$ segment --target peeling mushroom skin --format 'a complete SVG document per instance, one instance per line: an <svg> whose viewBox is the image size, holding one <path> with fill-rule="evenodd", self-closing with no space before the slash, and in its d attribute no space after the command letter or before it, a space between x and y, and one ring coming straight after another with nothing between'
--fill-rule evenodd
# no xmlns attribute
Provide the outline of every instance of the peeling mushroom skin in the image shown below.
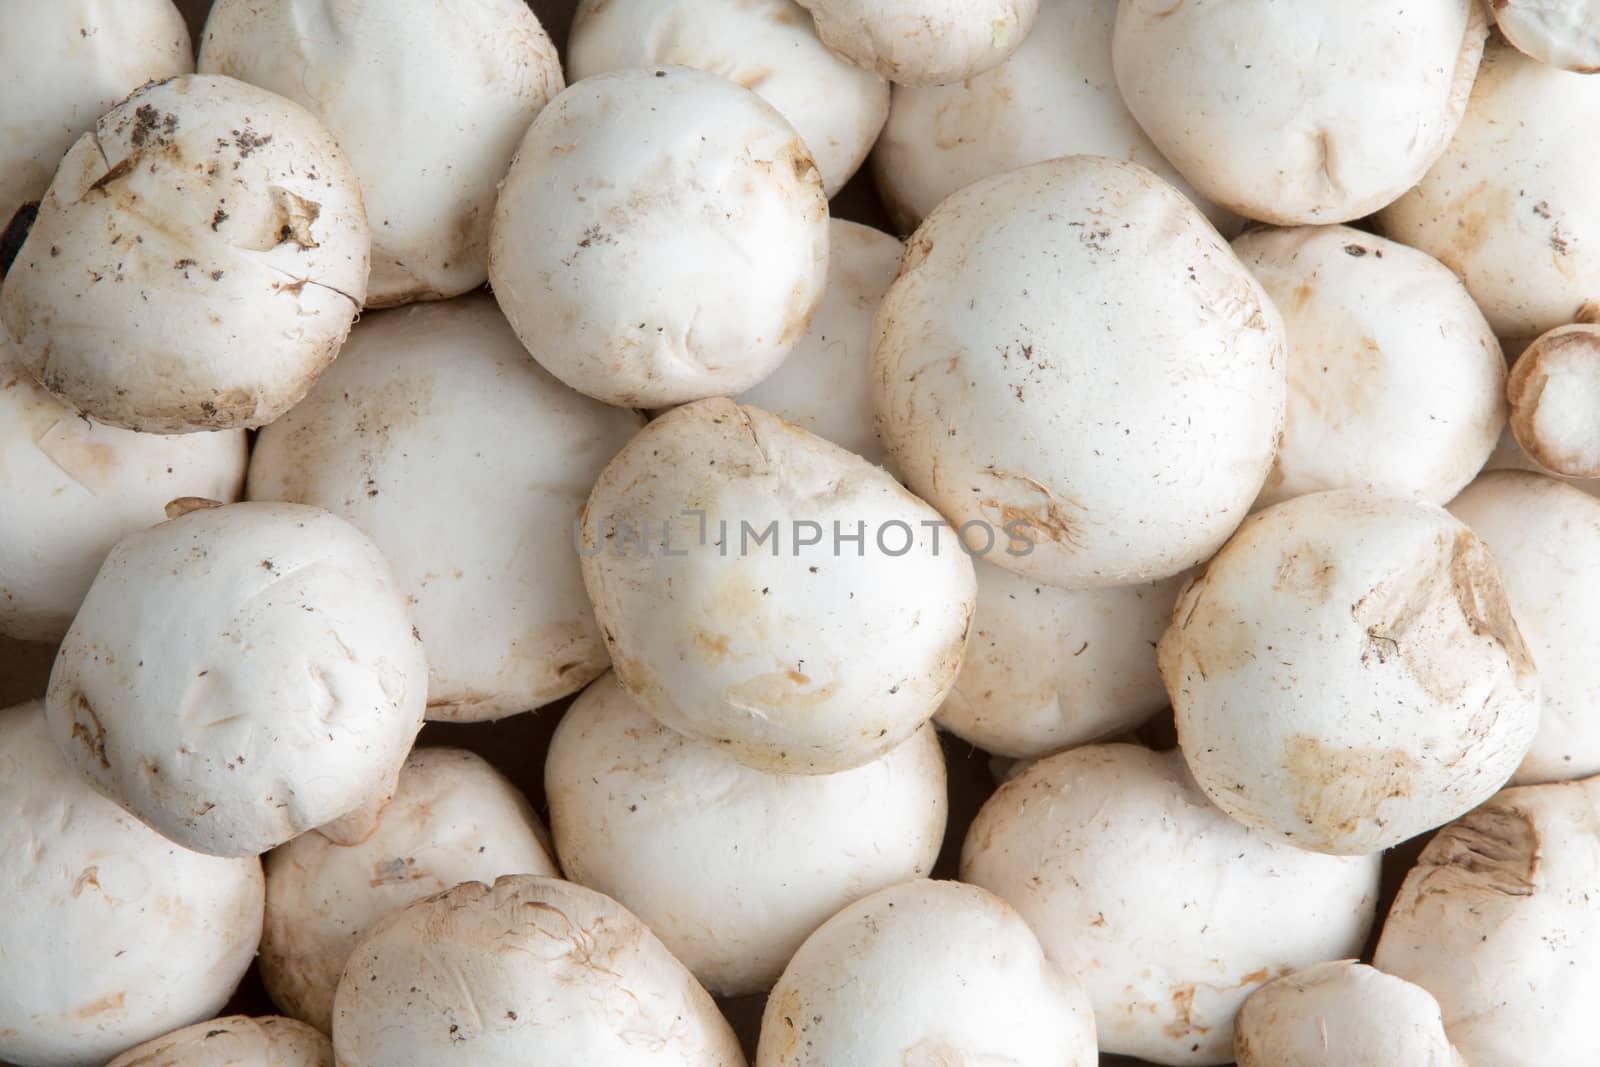
<svg viewBox="0 0 1600 1067"><path fill-rule="evenodd" d="M105 1067L335 1067L332 1045L323 1033L292 1019L273 1016L262 1017L232 1016L202 1022L129 1050Z"/></svg>
<svg viewBox="0 0 1600 1067"><path fill-rule="evenodd" d="M901 1064L911 1067L993 1064L1011 1067L1093 1067L1098 1061L1092 1011L1082 987L1048 960L1022 917L991 892L955 882L918 880L883 889L843 909L818 927L796 954L766 1004L755 1067L824 1067Z"/></svg>
<svg viewBox="0 0 1600 1067"><path fill-rule="evenodd" d="M41 702L0 710L0 881L6 905L0 912L0 1061L24 1067L98 1067L130 1046L213 1015L223 1007L253 959L261 929L264 885L257 858L222 859L189 851L157 835L70 770L52 744Z"/></svg>
<svg viewBox="0 0 1600 1067"><path fill-rule="evenodd" d="M1304 848L1339 854L1372 854L1442 824L1489 798L1510 777L1532 742L1539 723L1539 678L1490 551L1466 526L1439 507L1344 490L1300 496L1254 515L1180 598L1158 651L1159 667L1173 702L1180 746L1201 788L1223 812Z"/></svg>
<svg viewBox="0 0 1600 1067"><path fill-rule="evenodd" d="M1576 324L1554 329L1535 340L1518 359L1512 370L1508 390L1511 407L1510 428L1520 446L1543 468L1562 476L1592 479L1600 477L1600 326Z"/></svg>
<svg viewBox="0 0 1600 1067"><path fill-rule="evenodd" d="M434 1067L440 1063L469 1062L475 1067L522 1067L533 1063L606 1065L610 1067L746 1067L738 1040L710 997L639 919L606 896L566 881L518 875L499 878L492 887L472 881L393 913L364 939L349 961L336 998L334 1043L339 1067Z"/></svg>
<svg viewBox="0 0 1600 1067"><path fill-rule="evenodd" d="M979 181L948 198L919 228L877 317L873 365L874 402L880 433L906 485L958 525L983 521L995 529L1000 547L985 558L1015 573L1069 589L1123 585L1169 577L1211 556L1243 518L1271 466L1284 411L1285 365L1283 321L1261 288L1199 211L1142 166L1076 155Z"/></svg>
<svg viewBox="0 0 1600 1067"><path fill-rule="evenodd" d="M603 467L644 423L637 413L600 403L568 389L532 361L489 296L471 296L365 316L334 364L302 402L259 435L251 460L249 496L315 505L336 513L370 535L394 569L426 646L430 671L428 718L436 720L481 721L526 711L577 691L607 668L607 654L585 592L573 538L576 516Z"/></svg>
<svg viewBox="0 0 1600 1067"><path fill-rule="evenodd" d="M250 428L270 422L300 399L336 355L365 296L369 241L359 186L337 145L315 117L290 101L229 78L185 76L143 87L106 114L65 156L0 293L0 314L22 365L65 405L110 426L161 433Z"/></svg>
<svg viewBox="0 0 1600 1067"><path fill-rule="evenodd" d="M1083 982L1093 1004L1100 1050L1172 1065L1218 1065L1231 1060L1234 1015L1249 994L1265 982L1297 969L1358 954L1375 919L1381 857L1336 857L1305 851L1228 818L1197 788L1178 754L1119 744L1087 746L1039 760L1006 782L983 807L966 835L960 878L1001 896L1029 922L1051 960Z"/></svg>
<svg viewBox="0 0 1600 1067"><path fill-rule="evenodd" d="M676 65L707 71L741 84L772 104L799 133L815 159L827 197L837 193L861 165L888 116L890 92L888 83L875 72L860 69L826 47L818 38L810 16L792 0L582 0L577 9L568 43L568 66L573 81L614 70Z"/></svg>
<svg viewBox="0 0 1600 1067"><path fill-rule="evenodd" d="M292 99L314 113L338 140L360 181L372 232L372 267L365 305L378 308L454 296L481 286L486 279L489 229L498 184L531 120L565 85L556 49L533 12L520 0L430 0L426 3L371 3L364 0L219 0L210 9L202 37L199 70L240 79Z"/></svg>
<svg viewBox="0 0 1600 1067"><path fill-rule="evenodd" d="M376 547L352 526L320 509L290 504L248 502L199 510L126 537L110 552L58 654L47 699L52 736L71 766L167 838L198 851L224 856L257 855L310 829L385 802L421 724L426 695L426 662L400 593Z"/></svg>
<svg viewBox="0 0 1600 1067"><path fill-rule="evenodd" d="M501 186L491 233L489 272L496 299L535 360L569 386L605 402L627 407L659 408L712 396L739 394L773 372L805 333L824 290L827 264L828 209L819 172L802 139L773 106L748 89L711 73L666 66L594 75L566 90L534 120Z"/></svg>
<svg viewBox="0 0 1600 1067"><path fill-rule="evenodd" d="M1375 953L1374 966L1424 987L1439 1001L1447 1034L1467 1063L1520 1067L1600 1062L1600 1036L1591 1017L1600 988L1600 913L1594 887L1600 883L1600 838L1597 834L1600 780L1590 780L1507 789L1476 810L1444 828L1429 843L1403 883L1387 917Z"/></svg>
<svg viewBox="0 0 1600 1067"><path fill-rule="evenodd" d="M632 908L707 988L718 995L735 996L768 990L803 940L834 912L871 892L930 873L943 839L948 808L944 759L933 727L928 724L872 763L833 775L780 775L743 767L714 743L691 739L656 723L608 674L591 686L565 715L549 750L545 781L557 851L570 877Z"/></svg>
<svg viewBox="0 0 1600 1067"><path fill-rule="evenodd" d="M1016 51L1030 33L1037 17L1041 0L797 0L810 13L823 43L861 68L874 71L894 83L906 85L936 85L963 81L996 66Z"/></svg>
<svg viewBox="0 0 1600 1067"><path fill-rule="evenodd" d="M1578 73L1600 73L1600 4L1593 0L1494 0L1488 5L1501 32L1518 50L1542 63Z"/></svg>
<svg viewBox="0 0 1600 1067"><path fill-rule="evenodd" d="M679 408L651 422L602 473L581 517L583 573L619 682L665 726L720 746L733 758L762 771L824 775L861 766L895 747L931 718L953 684L963 656L976 596L972 562L938 514L882 470L759 409L715 398Z"/></svg>
<svg viewBox="0 0 1600 1067"><path fill-rule="evenodd" d="M1494 448L1506 420L1504 357L1489 325L1455 275L1431 257L1391 241L1342 226L1256 229L1235 240L1232 247L1282 312L1287 326L1289 395L1284 430L1274 467L1256 504L1262 506L1314 491L1349 488L1444 505L1472 479Z"/></svg>

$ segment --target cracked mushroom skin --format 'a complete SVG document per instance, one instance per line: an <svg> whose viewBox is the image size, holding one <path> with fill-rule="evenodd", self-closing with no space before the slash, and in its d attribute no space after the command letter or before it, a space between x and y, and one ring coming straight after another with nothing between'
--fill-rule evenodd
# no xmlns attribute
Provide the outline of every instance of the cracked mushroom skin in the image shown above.
<svg viewBox="0 0 1600 1067"><path fill-rule="evenodd" d="M1404 881L1386 919L1374 956L1374 966L1423 987L1439 1001L1447 1034L1468 1064L1522 1067L1600 1062L1600 1032L1593 1026L1593 1007L1600 995L1600 917L1594 887L1600 883L1600 837L1596 834L1600 779L1512 788L1444 828L1431 840Z"/></svg>
<svg viewBox="0 0 1600 1067"><path fill-rule="evenodd" d="M335 992L347 959L361 938L383 917L415 901L472 880L490 882L503 874L522 873L558 878L562 875L551 855L544 830L521 793L486 761L465 750L426 746L413 751L402 768L394 798L384 807L374 834L361 842L343 846L313 829L267 854L264 860L267 884L266 914L260 956L263 985L281 1012L330 1033Z"/></svg>
<svg viewBox="0 0 1600 1067"><path fill-rule="evenodd" d="M610 404L658 409L706 397L739 394L775 370L805 333L824 291L827 264L828 207L818 169L800 136L775 108L752 91L715 75L678 66L596 74L568 88L533 121L501 186L490 236L489 273L495 297L534 359L569 386Z"/></svg>
<svg viewBox="0 0 1600 1067"><path fill-rule="evenodd" d="M992 892L958 882L917 880L886 888L850 905L826 921L802 944L766 1003L755 1067L836 1067L840 1065L926 1065L1003 1064L1013 1067L1094 1067L1098 1062L1093 1013L1083 988L1048 959L1021 916Z"/></svg>
<svg viewBox="0 0 1600 1067"><path fill-rule="evenodd" d="M198 1023L130 1050L105 1067L336 1067L331 1043L322 1033L293 1019L271 1016L255 1018L239 1015Z"/></svg>
<svg viewBox="0 0 1600 1067"><path fill-rule="evenodd" d="M0 1060L24 1067L98 1067L131 1046L215 1014L225 1003L254 958L261 927L264 883L256 857L225 859L194 853L162 838L68 769L51 740L40 701L0 710L0 882L7 906L0 913Z"/></svg>
<svg viewBox="0 0 1600 1067"><path fill-rule="evenodd" d="M370 535L395 571L424 641L429 663L428 717L433 720L482 721L531 710L577 691L607 669L607 654L583 585L573 530L575 519L601 470L644 424L641 415L572 392L530 359L491 297L478 294L364 316L337 360L302 402L259 435L251 456L248 496L322 506Z"/></svg>
<svg viewBox="0 0 1600 1067"><path fill-rule="evenodd" d="M545 781L557 851L571 879L605 893L636 912L707 988L718 995L735 996L768 990L803 940L838 909L878 889L929 874L941 846L948 808L945 764L934 728L927 724L900 745L863 767L830 775L775 775L743 766L712 743L694 740L658 724L607 674L588 689L564 716L549 750Z"/></svg>
<svg viewBox="0 0 1600 1067"><path fill-rule="evenodd" d="M1375 922L1381 857L1336 857L1305 851L1226 817L1197 789L1178 752L1156 753L1134 745L1090 745L1040 760L1007 781L982 808L965 838L960 867L962 881L981 886L1007 900L1037 933L1048 957L1083 983L1093 1003L1100 1050L1172 1065L1215 1065L1231 1060L1234 1016L1248 995L1267 981L1299 968L1358 954Z"/></svg>
<svg viewBox="0 0 1600 1067"><path fill-rule="evenodd" d="M813 17L818 35L825 45L863 69L874 71L895 84L934 85L961 82L999 64L1016 51L1030 33L1037 17L1041 0L797 0Z"/></svg>
<svg viewBox="0 0 1600 1067"><path fill-rule="evenodd" d="M360 183L372 232L372 265L365 306L378 308L451 297L480 287L487 278L488 238L496 191L530 122L565 85L557 51L533 11L521 0L432 0L426 3L371 3L364 0L218 0L207 15L198 64L200 72L233 77L290 98L317 115L344 150Z"/></svg>
<svg viewBox="0 0 1600 1067"><path fill-rule="evenodd" d="M1304 848L1339 854L1373 854L1453 819L1495 794L1520 764L1539 726L1540 682L1490 550L1467 526L1436 506L1344 490L1300 496L1254 515L1179 598L1171 625L1160 641L1157 658L1175 710L1179 744L1200 787L1225 813Z"/></svg>
<svg viewBox="0 0 1600 1067"><path fill-rule="evenodd" d="M247 502L198 510L124 538L109 554L57 656L46 701L53 738L71 766L161 834L191 849L221 856L257 855L314 827L363 837L356 815L384 803L423 720L427 664L401 595L376 547L353 527L321 509L289 504Z"/></svg>
<svg viewBox="0 0 1600 1067"><path fill-rule="evenodd" d="M1560 476L1590 479L1600 477L1600 326L1576 324L1555 329L1534 340L1515 362L1509 379L1510 427L1516 441L1541 468Z"/></svg>
<svg viewBox="0 0 1600 1067"><path fill-rule="evenodd" d="M1073 155L976 182L945 200L912 237L898 277L878 311L873 359L874 402L880 433L905 484L958 526L978 521L1006 534L988 560L1026 577L1071 589L1123 585L1169 577L1211 556L1244 518L1272 464L1285 403L1285 334L1279 312L1215 230L1182 195L1142 167L1099 157Z"/></svg>
<svg viewBox="0 0 1600 1067"><path fill-rule="evenodd" d="M366 294L369 239L360 188L334 139L310 113L284 98L228 78L184 76L145 86L103 116L64 158L0 292L0 315L22 365L66 406L106 424L158 434L248 428L269 423L300 399L337 353Z"/></svg>
<svg viewBox="0 0 1600 1067"><path fill-rule="evenodd" d="M1462 118L1484 48L1488 22L1478 0L1424 0L1399 6L1379 0L1316 7L1259 0L1120 0L1111 53L1117 81L1129 109L1154 143L1203 196L1245 217L1280 225L1346 222L1363 217L1401 197L1440 158Z"/></svg>
<svg viewBox="0 0 1600 1067"><path fill-rule="evenodd" d="M471 881L390 915L361 942L349 961L336 998L334 1040L339 1067L427 1067L460 1061L478 1067L524 1067L531 1063L606 1065L610 1067L746 1067L738 1041L710 996L637 917L609 898L571 882L522 875L499 878L492 887Z"/></svg>
<svg viewBox="0 0 1600 1067"><path fill-rule="evenodd" d="M681 407L651 422L602 473L581 517L582 570L619 682L659 720L680 733L722 745L729 756L761 771L824 775L864 765L901 743L932 717L954 682L967 642L976 593L972 562L940 515L878 467L758 409L715 398Z"/></svg>
<svg viewBox="0 0 1600 1067"><path fill-rule="evenodd" d="M1499 28L1506 39L1520 51L1541 63L1578 73L1590 74L1600 72L1600 4L1593 0L1492 0L1489 7Z"/></svg>

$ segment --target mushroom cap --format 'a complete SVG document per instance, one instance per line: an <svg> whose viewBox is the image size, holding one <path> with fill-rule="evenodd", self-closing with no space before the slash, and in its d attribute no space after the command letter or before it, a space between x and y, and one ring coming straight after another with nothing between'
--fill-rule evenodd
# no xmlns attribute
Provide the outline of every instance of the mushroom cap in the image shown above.
<svg viewBox="0 0 1600 1067"><path fill-rule="evenodd" d="M565 90L533 121L501 186L491 233L489 271L496 299L535 359L577 391L620 406L662 407L710 396L738 394L774 371L805 332L825 289L828 210L820 176L805 143L777 110L755 93L715 75L678 66L597 74Z"/></svg>
<svg viewBox="0 0 1600 1067"><path fill-rule="evenodd" d="M1600 326L1573 324L1544 333L1525 349L1512 368L1508 389L1511 407L1510 428L1519 445L1542 467L1564 477L1600 478Z"/></svg>
<svg viewBox="0 0 1600 1067"><path fill-rule="evenodd" d="M1141 166L1098 157L1073 155L976 182L950 197L919 228L877 317L872 380L879 430L906 484L955 523L984 522L1006 535L988 560L1017 573L1069 589L1128 584L1169 577L1211 556L1245 516L1272 463L1286 396L1283 322L1265 293L1193 204Z"/></svg>
<svg viewBox="0 0 1600 1067"><path fill-rule="evenodd" d="M1496 0L1489 7L1500 30L1507 40L1519 50L1542 63L1580 73L1600 73L1600 4L1593 0Z"/></svg>
<svg viewBox="0 0 1600 1067"><path fill-rule="evenodd" d="M931 724L865 766L829 775L775 775L738 764L716 744L692 739L660 725L608 675L595 682L566 713L551 744L544 777L557 851L570 878L617 899L638 914L697 978L716 994L733 996L768 990L801 942L835 911L870 892L930 873L942 843L948 807L944 759Z"/></svg>
<svg viewBox="0 0 1600 1067"><path fill-rule="evenodd" d="M1437 506L1343 490L1299 496L1253 516L1180 598L1157 656L1174 707L1180 744L1200 788L1230 816L1311 849L1342 854L1374 853L1435 827L1485 801L1511 776L1539 726L1539 678L1489 550L1465 525Z"/></svg>
<svg viewBox="0 0 1600 1067"><path fill-rule="evenodd" d="M296 1020L275 1016L254 1018L238 1015L198 1023L131 1049L105 1067L334 1067L334 1054L327 1036Z"/></svg>
<svg viewBox="0 0 1600 1067"><path fill-rule="evenodd" d="M256 427L270 422L300 399L336 355L365 296L369 241L360 188L337 144L312 114L287 99L228 78L192 74L145 86L110 111L66 154L0 293L0 312L21 365L68 406L111 426L165 433Z"/></svg>
<svg viewBox="0 0 1600 1067"><path fill-rule="evenodd" d="M885 888L839 911L807 938L785 970L764 1010L756 1067L835 1067L842 1064L1021 1064L1057 1067L1093 1067L1098 1063L1093 1012L1083 988L1048 960L1025 920L1000 898L981 888L950 881L917 880Z"/></svg>
<svg viewBox="0 0 1600 1067"><path fill-rule="evenodd" d="M1569 478L1553 474L1535 461L1523 450L1508 427L1502 434L1494 451L1485 465L1484 472L1500 470L1510 470L1525 471L1542 474L1579 489L1593 496L1600 496L1600 478Z"/></svg>
<svg viewBox="0 0 1600 1067"><path fill-rule="evenodd" d="M0 885L6 888L0 918L0 1060L33 1067L98 1067L128 1047L214 1014L223 1007L253 959L260 934L264 890L260 863L254 857L226 859L191 852L156 834L69 769L52 743L41 702L0 710Z"/></svg>
<svg viewBox="0 0 1600 1067"><path fill-rule="evenodd" d="M1255 229L1232 242L1235 252L1261 283L1284 317L1288 333L1288 399L1284 429L1275 464L1257 504L1262 506L1310 492L1347 487L1443 505L1471 481L1494 448L1506 419L1504 356L1486 320L1452 271L1422 252L1343 226Z"/></svg>
<svg viewBox="0 0 1600 1067"><path fill-rule="evenodd" d="M583 575L620 683L664 725L693 737L722 744L729 756L757 769L788 773L833 773L868 763L906 739L932 717L953 683L963 655L976 595L972 563L940 516L881 469L762 410L715 398L679 408L651 422L600 475L581 521Z"/></svg>
<svg viewBox="0 0 1600 1067"><path fill-rule="evenodd" d="M573 522L602 468L644 423L636 412L605 405L569 390L531 360L495 305L485 294L364 317L337 360L304 401L259 435L251 458L249 494L254 499L280 499L327 508L369 534L392 566L425 643L430 670L429 718L476 722L525 711L577 691L606 669L608 659L581 579Z"/></svg>
<svg viewBox="0 0 1600 1067"><path fill-rule="evenodd" d="M199 510L123 538L107 556L58 654L46 700L53 738L71 765L152 827L183 846L221 856L256 855L310 829L387 799L423 719L427 665L401 595L378 549L354 527L321 509L290 504L249 502Z"/></svg>
<svg viewBox="0 0 1600 1067"><path fill-rule="evenodd" d="M896 84L933 85L963 81L1001 63L1023 43L1036 21L1040 0L797 0L811 14L823 43L861 68L874 71Z"/></svg>
<svg viewBox="0 0 1600 1067"><path fill-rule="evenodd" d="M846 60L821 43L810 16L792 0L581 0L568 42L568 66L574 81L613 70L676 65L707 71L743 85L773 105L802 137L816 162L828 198L838 192L861 165L889 114L890 89L885 79Z"/></svg>
<svg viewBox="0 0 1600 1067"><path fill-rule="evenodd" d="M1112 50L1117 81L1129 109L1154 143L1202 195L1241 215L1281 225L1343 222L1363 217L1402 196L1440 158L1460 122L1483 51L1488 22L1477 0L1429 0L1401 5L1373 1L1319 7L1254 0L1120 0Z"/></svg>
<svg viewBox="0 0 1600 1067"><path fill-rule="evenodd" d="M372 266L365 305L375 308L454 296L481 286L487 278L489 230L498 184L530 122L565 85L557 51L532 10L521 0L438 0L399 8L357 0L294 0L265 4L250 0L216 0L207 17L198 61L201 72L230 76L288 97L313 112L336 138L360 182L372 233Z"/></svg>
<svg viewBox="0 0 1600 1067"><path fill-rule="evenodd" d="M472 881L391 914L362 941L348 963L335 1004L335 1045L339 1067L427 1067L464 1057L476 1067L523 1067L529 1063L604 1064L608 1067L744 1067L745 1060L735 1035L709 995L638 918L611 899L574 883L520 875L500 877L492 887Z"/></svg>
<svg viewBox="0 0 1600 1067"><path fill-rule="evenodd" d="M1177 752L1157 753L1132 745L1090 745L1040 760L1007 781L983 807L966 835L960 878L996 893L1017 909L1039 937L1047 956L1082 981L1093 1003L1101 1051L1133 1055L1168 1064L1220 1064L1230 1060L1234 1015L1249 993L1270 979L1305 966L1358 954L1374 921L1381 857L1336 857L1305 851L1225 817L1196 787Z"/></svg>

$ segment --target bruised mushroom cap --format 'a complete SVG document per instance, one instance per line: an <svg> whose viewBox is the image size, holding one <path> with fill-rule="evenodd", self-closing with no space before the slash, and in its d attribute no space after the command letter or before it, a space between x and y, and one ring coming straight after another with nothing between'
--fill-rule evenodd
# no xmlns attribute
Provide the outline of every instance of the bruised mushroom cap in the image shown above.
<svg viewBox="0 0 1600 1067"><path fill-rule="evenodd" d="M546 764L546 786L557 850L569 877L617 899L637 913L701 982L718 995L739 995L768 990L803 939L838 909L875 890L930 873L942 843L948 807L944 759L931 724L865 766L831 775L775 775L740 765L714 743L695 740L659 725L607 674L580 696L558 726Z"/></svg>
<svg viewBox="0 0 1600 1067"><path fill-rule="evenodd" d="M1169 577L1211 556L1245 516L1270 467L1283 415L1285 382L1283 322L1262 289L1195 207L1143 167L1098 157L1074 156L1030 166L970 185L945 201L912 237L901 271L878 312L873 363L874 403L884 442L908 486L958 525L980 521L1007 535L988 560L1030 578L1069 588L1121 585Z"/></svg>
<svg viewBox="0 0 1600 1067"><path fill-rule="evenodd" d="M861 68L875 71L892 82L908 85L936 85L963 81L1006 60L1027 38L1037 17L1041 0L797 0L811 14L822 42Z"/></svg>
<svg viewBox="0 0 1600 1067"><path fill-rule="evenodd" d="M1448 1037L1469 1064L1530 1065L1600 1063L1600 1033L1592 1024L1593 1007L1600 995L1600 911L1595 908L1595 886L1600 883L1600 841L1595 814L1600 802L1600 779L1508 789L1445 828L1431 840L1404 881L1386 919L1373 965L1425 988L1438 999Z"/></svg>
<svg viewBox="0 0 1600 1067"><path fill-rule="evenodd" d="M583 0L576 12L568 45L568 66L574 81L617 69L679 65L711 72L749 88L775 107L802 137L816 162L827 196L832 197L860 167L883 125L889 109L890 89L882 77L850 63L820 42L810 16L792 0Z"/></svg>
<svg viewBox="0 0 1600 1067"><path fill-rule="evenodd" d="M1135 745L1091 745L1040 760L1006 782L982 808L965 838L960 877L1000 895L1027 919L1051 959L1083 982L1094 1005L1100 1049L1169 1064L1221 1064L1230 1059L1234 1015L1249 994L1271 978L1320 962L1359 953L1374 922L1381 857L1335 857L1304 851L1228 818L1199 792L1176 751L1158 754Z"/></svg>
<svg viewBox="0 0 1600 1067"><path fill-rule="evenodd" d="M1557 328L1537 338L1520 356L1512 369L1508 390L1511 405L1510 426L1518 444L1542 467L1562 476L1600 478L1600 326L1577 324Z"/></svg>
<svg viewBox="0 0 1600 1067"><path fill-rule="evenodd" d="M1281 225L1345 222L1365 216L1400 197L1440 158L1461 120L1483 50L1487 19L1477 0L1423 0L1417 3L1319 6L1277 3L1272 0L1120 0L1112 50L1116 77L1127 105L1154 143L1202 195L1241 215Z"/></svg>
<svg viewBox="0 0 1600 1067"><path fill-rule="evenodd" d="M331 1043L321 1032L292 1019L273 1016L254 1018L240 1015L204 1021L134 1048L115 1059L105 1067L335 1067Z"/></svg>
<svg viewBox="0 0 1600 1067"><path fill-rule="evenodd" d="M546 108L528 131L500 188L491 235L489 271L496 299L535 359L577 391L620 406L651 408L744 391L773 371L804 334L825 288L828 208L820 176L802 139L772 105L744 87L711 74L678 66L598 74L570 87Z"/></svg>
<svg viewBox="0 0 1600 1067"><path fill-rule="evenodd" d="M679 408L651 422L602 473L585 508L581 528L584 578L621 685L666 727L723 746L731 757L762 771L828 774L867 764L907 738L934 715L959 671L976 598L972 563L938 513L910 494L883 470L759 409L715 398Z"/></svg>
<svg viewBox="0 0 1600 1067"><path fill-rule="evenodd" d="M823 923L800 947L765 1005L756 1067L835 1067L842 1064L1021 1064L1057 1067L1093 1067L1098 1063L1093 1013L1082 987L1049 961L1022 917L1001 899L981 888L949 881L918 880L885 888L847 907Z"/></svg>
<svg viewBox="0 0 1600 1067"><path fill-rule="evenodd" d="M1489 7L1499 28L1509 42L1522 52L1542 63L1580 73L1600 73L1600 4L1593 0L1496 0Z"/></svg>
<svg viewBox="0 0 1600 1067"><path fill-rule="evenodd" d="M1311 849L1342 854L1374 853L1450 820L1492 796L1526 754L1539 724L1539 679L1489 550L1466 526L1439 507L1344 490L1301 496L1252 516L1179 600L1157 656L1174 707L1180 744L1200 788L1230 816Z"/></svg>
<svg viewBox="0 0 1600 1067"><path fill-rule="evenodd" d="M1427 254L1344 226L1256 229L1236 239L1232 247L1282 312L1287 326L1289 396L1283 434L1274 467L1257 503L1261 506L1322 489L1352 488L1443 505L1471 480L1493 450L1505 421L1505 360L1493 332L1457 277Z"/></svg>
<svg viewBox="0 0 1600 1067"><path fill-rule="evenodd" d="M456 1060L482 1067L524 1067L530 1063L603 1064L607 1067L744 1067L745 1060L735 1035L709 995L638 918L611 899L574 883L520 875L499 878L492 887L472 881L391 914L362 941L349 961L336 998L334 1040L339 1067L429 1067Z"/></svg>
<svg viewBox="0 0 1600 1067"><path fill-rule="evenodd" d="M477 295L365 317L332 367L304 401L259 435L251 460L249 496L317 505L342 516L372 537L394 569L425 643L430 669L429 718L478 722L532 709L577 691L607 668L607 655L584 588L574 543L574 520L602 468L644 423L637 413L599 403L567 389L531 360L490 297Z"/></svg>
<svg viewBox="0 0 1600 1067"><path fill-rule="evenodd" d="M0 290L0 312L23 366L68 406L104 423L136 430L169 433L262 426L299 400L335 356L365 295L369 241L360 188L333 138L310 113L282 97L225 77L183 76L142 88L101 118L95 132L82 136L62 162L31 231Z"/></svg>
<svg viewBox="0 0 1600 1067"><path fill-rule="evenodd" d="M35 1067L97 1067L130 1046L215 1014L225 1004L254 957L261 928L264 883L257 858L223 859L191 852L159 836L68 769L51 741L41 702L0 710L0 883L6 890L0 918L0 1061Z"/></svg>
<svg viewBox="0 0 1600 1067"><path fill-rule="evenodd" d="M377 548L351 525L317 508L278 503L241 503L196 511L124 538L109 554L58 654L47 699L52 736L70 764L153 828L186 847L221 856L256 855L310 829L386 800L423 719L427 667L401 595Z"/></svg>
<svg viewBox="0 0 1600 1067"><path fill-rule="evenodd" d="M395 7L356 0L300 0L263 4L253 0L219 0L210 9L202 39L199 70L241 79L292 99L314 113L339 142L360 182L372 231L372 270L365 304L374 308L453 296L481 286L486 279L489 229L498 184L531 120L565 84L556 48L527 4L519 0L448 0Z"/></svg>
<svg viewBox="0 0 1600 1067"><path fill-rule="evenodd" d="M331 1033L334 995L346 961L360 939L384 916L415 901L469 881L488 881L513 872L560 878L543 830L522 794L487 762L466 750L432 747L413 750L401 771L393 799L384 807L373 835L356 844L341 845L313 829L266 855L267 903L260 960L263 984L281 1011Z"/></svg>
<svg viewBox="0 0 1600 1067"><path fill-rule="evenodd" d="M1424 989L1353 960L1323 963L1269 982L1247 998L1235 1021L1234 1052L1238 1067L1370 1067L1376 1063L1411 1067L1467 1067L1446 1036L1438 1002Z"/></svg>

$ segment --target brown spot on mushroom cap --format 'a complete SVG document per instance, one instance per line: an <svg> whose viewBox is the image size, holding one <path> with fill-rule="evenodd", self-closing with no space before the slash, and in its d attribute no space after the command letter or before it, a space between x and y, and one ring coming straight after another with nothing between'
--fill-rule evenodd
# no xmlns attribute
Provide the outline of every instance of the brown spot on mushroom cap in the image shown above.
<svg viewBox="0 0 1600 1067"><path fill-rule="evenodd" d="M1296 812L1307 824L1344 835L1356 834L1365 820L1381 818L1383 802L1410 797L1414 781L1422 774L1422 765L1405 750L1361 746L1345 747L1328 744L1314 737L1301 735L1292 737L1285 743L1284 767L1292 782Z"/></svg>
<svg viewBox="0 0 1600 1067"><path fill-rule="evenodd" d="M110 769L111 765L108 760L103 726L90 702L82 692L75 692L71 698L72 718L71 737L83 745L103 769Z"/></svg>
<svg viewBox="0 0 1600 1067"><path fill-rule="evenodd" d="M1489 895L1532 896L1540 867L1541 840L1536 824L1528 815L1513 806L1491 802L1444 827L1422 852L1413 875L1421 880L1415 899L1420 901L1435 894L1464 892Z"/></svg>

